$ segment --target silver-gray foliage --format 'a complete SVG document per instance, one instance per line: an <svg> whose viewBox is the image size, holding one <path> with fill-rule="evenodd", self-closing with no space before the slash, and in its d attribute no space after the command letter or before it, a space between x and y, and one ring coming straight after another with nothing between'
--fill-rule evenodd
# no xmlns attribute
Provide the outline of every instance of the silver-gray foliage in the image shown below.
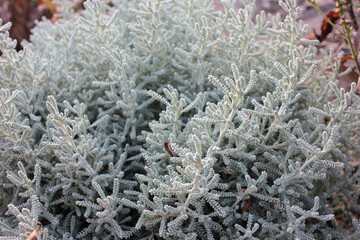
<svg viewBox="0 0 360 240"><path fill-rule="evenodd" d="M224 12L215 11L212 0L170 1L152 0L113 1L87 0L84 11L73 13L71 0L58 0L59 10L56 23L43 19L33 30L30 42L23 42L24 50L16 53L15 42L9 36L10 23L0 26L0 214L0 239L26 239L35 229L39 239L299 239L355 239L359 234L359 223L353 219L355 232L332 227L333 213L325 201L338 198L338 191L353 199L351 207L360 213L357 205L360 170L354 171L349 163L360 154L360 98L354 94L354 84L349 93L337 87L339 65L333 52L323 52L322 60L317 60L317 41L305 39L308 29L299 19L301 11L296 5L296 0L279 0L279 4L288 14L284 21L278 16L266 16L264 12L254 17L255 0L241 0L242 8L235 10L237 1L223 0Z"/></svg>

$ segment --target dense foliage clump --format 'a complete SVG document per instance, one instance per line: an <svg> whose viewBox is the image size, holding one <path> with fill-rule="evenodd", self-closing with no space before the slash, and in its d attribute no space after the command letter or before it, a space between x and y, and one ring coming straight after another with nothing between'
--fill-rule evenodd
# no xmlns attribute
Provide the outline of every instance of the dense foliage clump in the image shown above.
<svg viewBox="0 0 360 240"><path fill-rule="evenodd" d="M334 62L333 52L323 52L322 60L316 60L318 41L305 39L308 29L299 19L301 12L294 0L278 0L288 15L283 21L277 16L254 15L255 7L254 0L243 0L241 10L234 10L235 1L223 1L224 12L215 11L211 0L176 1L144 0L106 2L97 0L87 0L84 11L75 13L72 9L74 1L58 0L57 21L41 20L33 31L30 42L23 42L24 50L16 53L14 41L9 38L10 24L0 25L0 157L0 239L26 239L32 234L42 239L316 239L359 238L360 226L354 218L354 232L336 228L332 222L334 216L326 201L338 201L340 196L352 196L351 208L359 213L358 200L359 169L355 172L350 163L360 152L360 98L354 94L355 84L348 93L337 87L339 62Z"/></svg>

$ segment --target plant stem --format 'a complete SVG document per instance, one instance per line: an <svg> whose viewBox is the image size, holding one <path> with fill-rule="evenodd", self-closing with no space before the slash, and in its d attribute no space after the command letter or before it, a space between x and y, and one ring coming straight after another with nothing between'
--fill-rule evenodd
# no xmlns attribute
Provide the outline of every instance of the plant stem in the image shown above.
<svg viewBox="0 0 360 240"><path fill-rule="evenodd" d="M236 110L234 106L226 122L225 126L222 131L218 138L217 143L216 141L216 146L220 146L221 142L225 135L228 130L230 123L234 117L236 113L237 109Z"/></svg>
<svg viewBox="0 0 360 240"><path fill-rule="evenodd" d="M347 21L344 16L345 16L345 12L343 6L343 5L340 0L336 0L336 4L339 9L340 16L342 17L342 25L345 30L345 32L344 36L348 43L357 69L358 74L360 75L360 68L358 60L358 56L357 49L355 49L352 39L351 32L352 34L352 31ZM358 92L358 88L360 87L360 82L358 79L357 86L355 92Z"/></svg>
<svg viewBox="0 0 360 240"><path fill-rule="evenodd" d="M353 56L353 61L354 59L359 75L360 73L360 68L358 60L358 54L355 48L354 47L353 43L351 39L351 30L347 23L344 23L347 21L344 21L343 27L345 28L346 34L346 39L350 47L351 52Z"/></svg>
<svg viewBox="0 0 360 240"><path fill-rule="evenodd" d="M354 11L353 7L354 5L352 1L353 0L348 0L348 3L350 7L349 8L349 13L352 20L354 24L353 25L356 31L358 30L358 24Z"/></svg>
<svg viewBox="0 0 360 240"><path fill-rule="evenodd" d="M308 2L314 6L319 15L321 15L331 26L337 30L344 36L346 36L345 31L344 33L342 29L341 29L335 24L327 17L325 15L320 9L318 6L318 3L314 1L308 0L306 1Z"/></svg>
<svg viewBox="0 0 360 240"><path fill-rule="evenodd" d="M319 152L313 156L308 160L300 167L300 171L304 171L305 168L313 162L320 158L328 152L322 151L320 152Z"/></svg>
<svg viewBox="0 0 360 240"><path fill-rule="evenodd" d="M336 6L338 7L340 16L342 17L342 22L341 24L345 31L345 32L337 26L327 17L326 17L324 13L319 9L318 4L315 0L307 0L310 4L314 6L317 12L334 28L340 32L340 33L346 40L349 45L350 50L357 69L358 74L360 75L360 66L358 60L358 55L357 51L354 46L351 35L352 31L346 19L344 18L345 14L343 7L343 2L342 4L340 0L336 0ZM358 80L357 86L355 91L357 92L359 88L360 91L360 77Z"/></svg>

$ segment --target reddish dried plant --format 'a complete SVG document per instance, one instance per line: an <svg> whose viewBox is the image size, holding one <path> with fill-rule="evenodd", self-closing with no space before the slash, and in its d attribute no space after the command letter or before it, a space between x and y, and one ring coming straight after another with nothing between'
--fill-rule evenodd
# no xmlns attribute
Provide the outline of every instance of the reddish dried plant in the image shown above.
<svg viewBox="0 0 360 240"><path fill-rule="evenodd" d="M39 220L37 223L38 228L33 230L32 231L26 240L38 240L38 234L42 226L41 222Z"/></svg>

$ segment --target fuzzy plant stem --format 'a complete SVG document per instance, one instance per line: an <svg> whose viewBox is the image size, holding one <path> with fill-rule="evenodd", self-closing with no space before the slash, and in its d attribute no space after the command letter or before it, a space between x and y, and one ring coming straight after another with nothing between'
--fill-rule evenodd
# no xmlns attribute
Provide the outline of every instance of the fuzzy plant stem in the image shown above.
<svg viewBox="0 0 360 240"><path fill-rule="evenodd" d="M232 110L226 122L225 126L221 132L216 143L216 146L219 147L225 135L228 130L229 126L233 119L236 113L239 108L239 101L241 101L243 93L238 93L237 97L236 97L233 99Z"/></svg>
<svg viewBox="0 0 360 240"><path fill-rule="evenodd" d="M230 122L232 122L232 120L234 117L236 113L237 110L234 106L226 122L225 126L222 131L218 138L217 143L216 141L216 146L220 146L221 143L225 135L228 130Z"/></svg>

